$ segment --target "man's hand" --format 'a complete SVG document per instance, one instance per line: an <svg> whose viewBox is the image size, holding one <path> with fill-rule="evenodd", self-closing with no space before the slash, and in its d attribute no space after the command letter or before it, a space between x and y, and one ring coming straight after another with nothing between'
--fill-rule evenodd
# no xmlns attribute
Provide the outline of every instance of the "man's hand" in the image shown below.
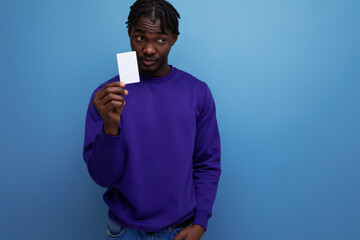
<svg viewBox="0 0 360 240"><path fill-rule="evenodd" d="M205 233L205 231L203 227L197 224L195 224L186 227L179 232L173 239L174 240L200 240L201 236Z"/></svg>
<svg viewBox="0 0 360 240"><path fill-rule="evenodd" d="M104 133L111 135L118 135L118 125L120 121L120 117L124 106L126 103L121 95L128 95L128 91L124 89L125 83L119 81L115 81L106 85L94 95L93 103L96 108L100 114L104 121Z"/></svg>

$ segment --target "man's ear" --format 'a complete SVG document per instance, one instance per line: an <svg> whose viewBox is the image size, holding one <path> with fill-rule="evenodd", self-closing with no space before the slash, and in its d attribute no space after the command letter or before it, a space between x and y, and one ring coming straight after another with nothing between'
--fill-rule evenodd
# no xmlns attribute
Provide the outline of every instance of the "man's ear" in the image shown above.
<svg viewBox="0 0 360 240"><path fill-rule="evenodd" d="M128 36L131 37L131 30L129 26L128 31Z"/></svg>
<svg viewBox="0 0 360 240"><path fill-rule="evenodd" d="M172 45L174 45L178 38L178 34L173 34L172 37Z"/></svg>

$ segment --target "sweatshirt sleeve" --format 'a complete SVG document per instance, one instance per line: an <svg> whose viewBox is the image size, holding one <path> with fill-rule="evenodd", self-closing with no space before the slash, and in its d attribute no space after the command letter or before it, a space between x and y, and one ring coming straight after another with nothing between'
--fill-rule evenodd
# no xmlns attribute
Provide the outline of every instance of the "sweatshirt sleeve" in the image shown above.
<svg viewBox="0 0 360 240"><path fill-rule="evenodd" d="M194 223L202 226L206 232L208 220L212 214L212 209L215 199L221 172L220 160L221 156L220 139L216 116L215 102L208 86L207 85L197 119L197 126L193 162L193 176L195 184L195 189L197 201L198 202L195 214Z"/></svg>
<svg viewBox="0 0 360 240"><path fill-rule="evenodd" d="M125 152L124 154L121 138L121 128L118 136L114 136L103 133L103 125L104 121L92 102L94 95L93 93L88 107L85 124L85 135L83 151L83 157L85 162L86 162L89 173L93 180L99 185L103 187L109 187L118 181L122 174L125 164Z"/></svg>

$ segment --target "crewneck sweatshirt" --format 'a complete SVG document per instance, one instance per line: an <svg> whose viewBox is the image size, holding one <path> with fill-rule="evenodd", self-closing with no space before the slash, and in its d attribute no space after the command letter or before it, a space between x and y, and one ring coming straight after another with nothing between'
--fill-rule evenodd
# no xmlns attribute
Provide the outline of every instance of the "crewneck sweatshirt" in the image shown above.
<svg viewBox="0 0 360 240"><path fill-rule="evenodd" d="M154 78L140 75L140 82L126 85L125 89L129 91L128 96L123 96L126 102L121 117L118 136L107 135L103 131L103 120L92 102L95 93L108 83L120 80L118 75L99 86L92 94L86 117L83 156L92 179L101 186L107 188L103 198L109 209L109 218L123 226L133 229L152 232L161 231L194 216L193 224L200 224L206 231L208 220L211 216L221 172L220 163L220 139L216 117L216 112L214 100L207 84L187 73L172 66L169 75Z"/></svg>

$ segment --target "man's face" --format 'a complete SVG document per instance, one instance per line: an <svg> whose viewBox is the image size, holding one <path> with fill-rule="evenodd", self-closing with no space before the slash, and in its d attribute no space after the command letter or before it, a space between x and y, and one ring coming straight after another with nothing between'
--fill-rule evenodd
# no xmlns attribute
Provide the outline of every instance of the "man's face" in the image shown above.
<svg viewBox="0 0 360 240"><path fill-rule="evenodd" d="M168 64L168 55L170 51L172 46L177 40L177 35L174 35L167 29L164 31L161 30L161 23L160 19L156 19L156 21L151 20L151 18L145 17L139 17L139 18L135 26L127 32L129 33L131 47L133 51L136 51L138 62L139 69L140 73L147 76L156 77L164 76L170 72L170 68Z"/></svg>

